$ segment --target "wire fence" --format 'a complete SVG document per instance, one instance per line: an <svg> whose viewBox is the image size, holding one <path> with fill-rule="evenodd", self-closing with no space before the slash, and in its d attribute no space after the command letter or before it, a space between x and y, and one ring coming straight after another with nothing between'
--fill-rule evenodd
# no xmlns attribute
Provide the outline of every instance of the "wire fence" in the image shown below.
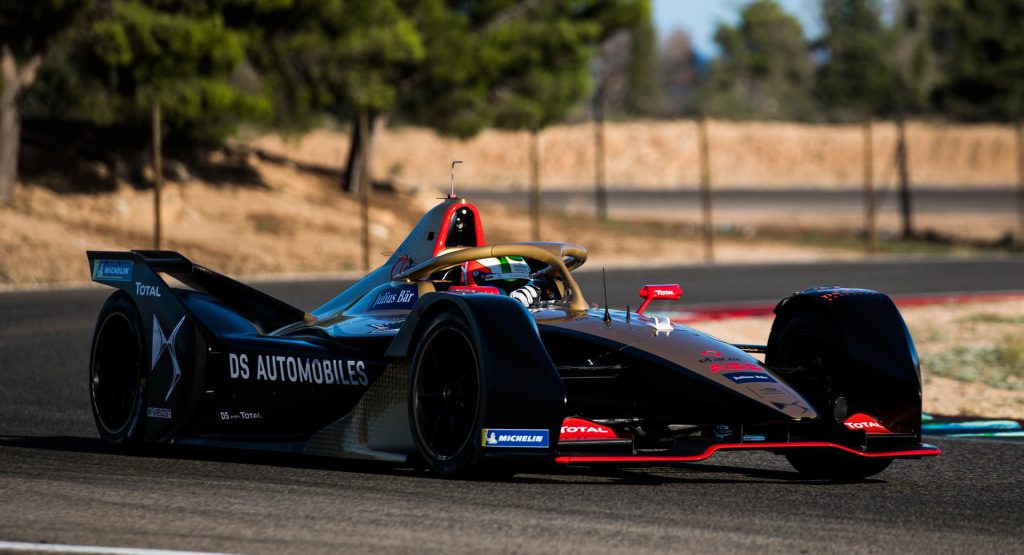
<svg viewBox="0 0 1024 555"><path fill-rule="evenodd" d="M487 130L471 141L450 140L418 127L385 129L377 139L374 159L365 174L400 187L449 188L448 160L466 160L458 175L459 190L480 198L521 207L531 213L530 239L542 238L540 213L557 211L603 219L659 218L693 223L703 238L705 260L715 260L714 237L722 229L739 225L780 226L808 221L844 222L863 238L866 250L875 251L882 231L906 238L920 237L922 227L952 236L978 236L980 222L1021 246L1024 239L1024 125L958 125L926 122L870 121L849 125L811 125L697 120L591 123L557 126L534 133ZM295 144L265 142L255 145L265 151L284 153L289 159L321 165L341 164L348 147L344 133L320 131Z"/></svg>

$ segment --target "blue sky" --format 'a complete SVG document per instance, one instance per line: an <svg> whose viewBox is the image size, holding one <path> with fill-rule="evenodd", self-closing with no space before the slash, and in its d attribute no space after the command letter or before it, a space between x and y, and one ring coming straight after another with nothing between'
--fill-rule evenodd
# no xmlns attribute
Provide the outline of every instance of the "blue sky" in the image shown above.
<svg viewBox="0 0 1024 555"><path fill-rule="evenodd" d="M681 28L689 34L697 51L704 56L717 56L718 50L713 40L714 32L720 22L735 23L743 6L752 0L653 0L653 9L654 21L660 38L664 40L674 29ZM820 33L821 25L819 21L818 10L819 0L778 0L786 11L796 16L801 22L808 37L815 37Z"/></svg>

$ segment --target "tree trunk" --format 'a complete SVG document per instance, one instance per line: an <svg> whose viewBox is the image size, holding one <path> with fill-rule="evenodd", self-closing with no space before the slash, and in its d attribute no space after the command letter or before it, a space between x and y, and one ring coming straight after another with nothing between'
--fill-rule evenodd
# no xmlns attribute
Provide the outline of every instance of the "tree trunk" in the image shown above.
<svg viewBox="0 0 1024 555"><path fill-rule="evenodd" d="M161 191L163 179L162 148L162 129L160 104L154 101L152 107L152 135L154 187L154 248L159 251L161 247Z"/></svg>
<svg viewBox="0 0 1024 555"><path fill-rule="evenodd" d="M369 175L372 159L374 141L384 121L383 117L378 113L373 111L365 111L355 115L352 120L352 129L350 133L350 147L344 172L342 186L343 190L356 196L360 195L360 188L363 183L372 185L372 175ZM365 117L368 125L361 126L360 122ZM363 175L364 170L368 175Z"/></svg>
<svg viewBox="0 0 1024 555"><path fill-rule="evenodd" d="M3 61L2 89L0 89L0 205L9 205L13 192L14 183L17 176L18 151L20 139L20 120L16 104L17 88L16 74L7 70L14 65L8 63L6 52Z"/></svg>
<svg viewBox="0 0 1024 555"><path fill-rule="evenodd" d="M23 91L34 82L43 58L39 55L34 56L19 70L13 54L5 44L0 51L0 205L8 206L13 195L14 185L18 175L17 168L21 126L18 102Z"/></svg>

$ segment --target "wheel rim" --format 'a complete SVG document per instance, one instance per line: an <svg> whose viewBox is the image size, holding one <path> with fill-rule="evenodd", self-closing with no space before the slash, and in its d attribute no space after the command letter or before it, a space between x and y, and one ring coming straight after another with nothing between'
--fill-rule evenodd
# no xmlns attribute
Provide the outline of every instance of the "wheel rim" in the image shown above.
<svg viewBox="0 0 1024 555"><path fill-rule="evenodd" d="M476 355L470 339L463 331L447 326L430 335L419 358L414 387L414 416L417 433L428 456L437 460L446 460L456 457L474 437L479 406L479 381Z"/></svg>
<svg viewBox="0 0 1024 555"><path fill-rule="evenodd" d="M101 326L94 354L91 376L91 392L98 419L102 427L111 435L121 434L131 423L140 392L138 385L140 373L140 353L137 333L123 314L117 313L108 316Z"/></svg>

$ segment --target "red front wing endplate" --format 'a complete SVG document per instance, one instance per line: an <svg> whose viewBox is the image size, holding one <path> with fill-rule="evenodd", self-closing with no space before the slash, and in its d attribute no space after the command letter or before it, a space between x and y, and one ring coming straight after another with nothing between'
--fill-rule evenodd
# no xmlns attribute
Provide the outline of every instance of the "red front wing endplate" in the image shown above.
<svg viewBox="0 0 1024 555"><path fill-rule="evenodd" d="M769 442L747 443L725 443L709 445L703 452L690 455L660 455L636 454L631 455L567 454L556 456L555 462L559 464L642 463L658 463L693 462L708 459L719 450L778 450L801 449L835 449L851 455L868 458L916 458L939 455L941 451L935 446L923 444L916 448L891 451L878 451L866 452L857 450L831 442L796 442L774 443Z"/></svg>

